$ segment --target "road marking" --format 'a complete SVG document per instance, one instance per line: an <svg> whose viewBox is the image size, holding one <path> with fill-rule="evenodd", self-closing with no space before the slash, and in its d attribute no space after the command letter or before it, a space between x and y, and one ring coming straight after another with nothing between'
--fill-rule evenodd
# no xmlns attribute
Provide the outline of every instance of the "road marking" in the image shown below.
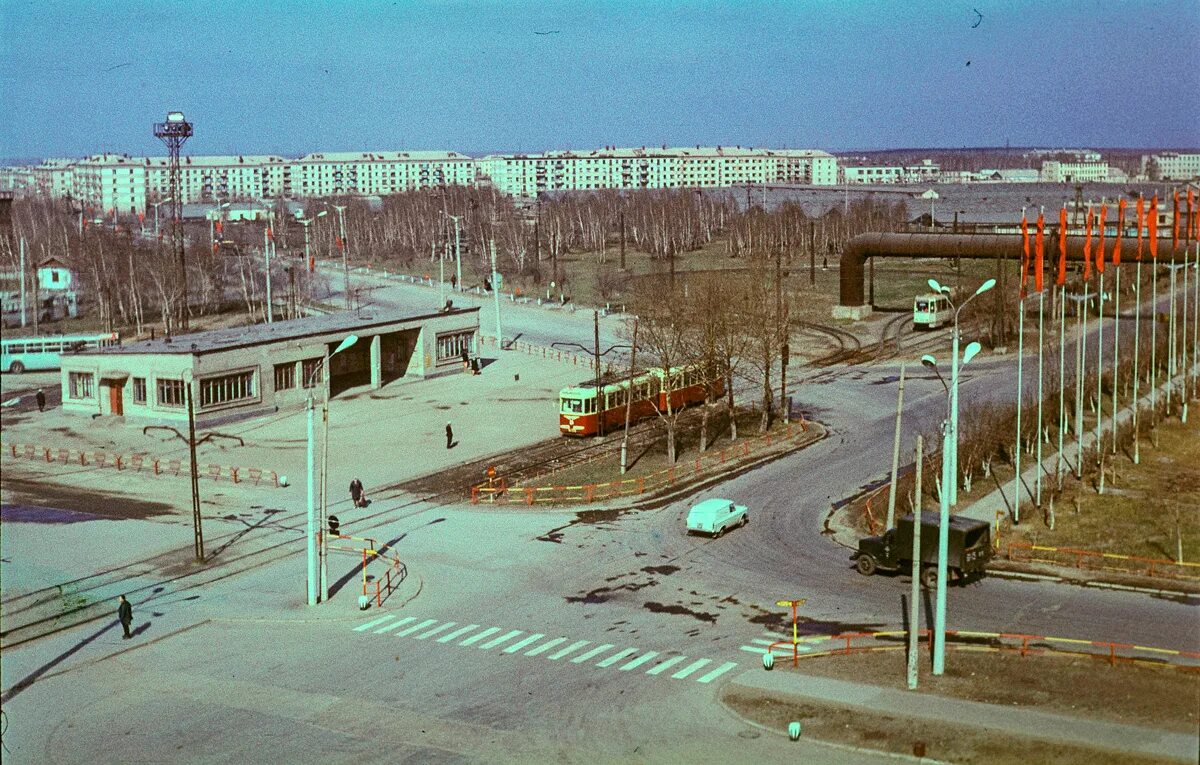
<svg viewBox="0 0 1200 765"><path fill-rule="evenodd" d="M674 673L671 677L674 679L683 679L706 665L711 663L712 659L699 659L678 672Z"/></svg>
<svg viewBox="0 0 1200 765"><path fill-rule="evenodd" d="M472 624L465 627L460 628L444 636L438 638L436 642L441 643L447 643L464 634L478 628L480 626L476 624Z"/></svg>
<svg viewBox="0 0 1200 765"><path fill-rule="evenodd" d="M549 660L554 661L559 659L591 643L587 640L580 640L548 657Z"/></svg>
<svg viewBox="0 0 1200 765"><path fill-rule="evenodd" d="M424 640L449 628L454 626L457 622L446 622L440 626L428 631L414 637L415 640Z"/></svg>
<svg viewBox="0 0 1200 765"><path fill-rule="evenodd" d="M611 644L603 644L571 660L574 663L581 663L615 646Z"/></svg>
<svg viewBox="0 0 1200 765"><path fill-rule="evenodd" d="M753 646L740 646L738 650L764 655L770 652L770 649L761 647Z"/></svg>
<svg viewBox="0 0 1200 765"><path fill-rule="evenodd" d="M782 641L762 639L754 639L749 642L755 644L768 646L778 642L782 642Z"/></svg>
<svg viewBox="0 0 1200 765"><path fill-rule="evenodd" d="M394 618L393 616L389 614L372 620L359 626L354 628L354 631L358 631L360 632L368 630L372 627Z"/></svg>
<svg viewBox="0 0 1200 765"><path fill-rule="evenodd" d="M505 642L519 635L523 634L523 630L511 630L507 633L499 637L495 638L480 646L480 650L488 650Z"/></svg>
<svg viewBox="0 0 1200 765"><path fill-rule="evenodd" d="M525 638L510 646L506 647L503 651L505 653L515 653L546 636L542 633L535 633L526 638Z"/></svg>
<svg viewBox="0 0 1200 765"><path fill-rule="evenodd" d="M531 650L525 653L526 656L535 656L545 652L554 647L566 641L568 638L564 637L560 637L547 642L538 647Z"/></svg>
<svg viewBox="0 0 1200 765"><path fill-rule="evenodd" d="M394 634L397 636L404 636L424 629L437 622L437 619L428 619L418 624L410 627Z"/></svg>
<svg viewBox="0 0 1200 765"><path fill-rule="evenodd" d="M677 664L685 660L688 657L680 655L669 659L648 670L646 674L652 675L656 675Z"/></svg>
<svg viewBox="0 0 1200 765"><path fill-rule="evenodd" d="M493 628L495 627L486 629L480 633L471 637L470 637L459 643L460 646L469 646L495 633L500 631L500 628Z"/></svg>
<svg viewBox="0 0 1200 765"><path fill-rule="evenodd" d="M714 679L737 666L736 662L726 662L717 668L697 679L697 682L702 683L709 683Z"/></svg>
<svg viewBox="0 0 1200 765"><path fill-rule="evenodd" d="M648 651L648 652L618 668L621 671L628 671L636 668L649 661L660 654L656 651Z"/></svg>
<svg viewBox="0 0 1200 765"><path fill-rule="evenodd" d="M391 630L396 629L416 620L415 617L405 617L405 618L374 631L374 634L383 634Z"/></svg>
<svg viewBox="0 0 1200 765"><path fill-rule="evenodd" d="M638 652L638 649L634 648L630 648L619 652L600 662L598 662L596 666L601 667L608 667Z"/></svg>

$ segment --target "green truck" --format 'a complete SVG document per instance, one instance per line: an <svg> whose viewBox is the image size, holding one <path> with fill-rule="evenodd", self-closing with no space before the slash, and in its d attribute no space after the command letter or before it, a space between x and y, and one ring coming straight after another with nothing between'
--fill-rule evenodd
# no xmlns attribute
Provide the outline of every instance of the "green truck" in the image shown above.
<svg viewBox="0 0 1200 765"><path fill-rule="evenodd" d="M986 522L951 515L949 519L948 533L947 568L951 578L967 579L982 576L993 553L990 536L991 526ZM898 519L897 526L881 535L860 539L857 550L850 556L857 570L864 575L872 575L878 570L907 570L911 568L914 518L913 513ZM939 513L923 511L921 519L921 582L928 588L936 587L938 549Z"/></svg>

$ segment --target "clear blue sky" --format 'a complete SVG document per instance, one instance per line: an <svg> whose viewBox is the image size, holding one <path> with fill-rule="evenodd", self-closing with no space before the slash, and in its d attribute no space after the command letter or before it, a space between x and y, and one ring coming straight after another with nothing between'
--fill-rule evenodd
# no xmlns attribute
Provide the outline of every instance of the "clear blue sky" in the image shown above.
<svg viewBox="0 0 1200 765"><path fill-rule="evenodd" d="M184 153L301 153L314 150L454 149L466 152L630 145L740 144L840 149L984 145L1200 147L1200 3L1196 0L1071 2L1008 0L721 2L405 2L166 0L151 1L0 0L0 157L74 156L101 151L162 154L150 126L170 109L182 109L197 131Z"/></svg>

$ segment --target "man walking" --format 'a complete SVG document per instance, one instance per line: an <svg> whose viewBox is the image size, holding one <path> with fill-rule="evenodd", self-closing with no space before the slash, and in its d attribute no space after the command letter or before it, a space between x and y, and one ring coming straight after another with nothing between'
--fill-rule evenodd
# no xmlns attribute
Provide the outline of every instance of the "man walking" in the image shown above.
<svg viewBox="0 0 1200 765"><path fill-rule="evenodd" d="M365 507L364 489L363 484L356 476L351 482L349 486L349 491L355 507Z"/></svg>
<svg viewBox="0 0 1200 765"><path fill-rule="evenodd" d="M44 412L46 403L46 397L43 389L39 388L36 393L36 397L35 397L39 412Z"/></svg>
<svg viewBox="0 0 1200 765"><path fill-rule="evenodd" d="M445 429L446 439L446 448L448 449L452 448L453 442L453 432L452 427L450 422L447 422Z"/></svg>
<svg viewBox="0 0 1200 765"><path fill-rule="evenodd" d="M133 618L131 604L127 601L126 596L123 594L119 596L119 602L118 617L124 631L123 639L128 639L132 637L130 630L130 626Z"/></svg>

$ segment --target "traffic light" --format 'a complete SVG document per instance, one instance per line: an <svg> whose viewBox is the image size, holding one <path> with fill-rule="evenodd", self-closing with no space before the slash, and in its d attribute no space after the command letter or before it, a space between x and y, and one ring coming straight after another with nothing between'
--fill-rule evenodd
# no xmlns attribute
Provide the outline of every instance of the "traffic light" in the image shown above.
<svg viewBox="0 0 1200 765"><path fill-rule="evenodd" d="M328 532L330 536L340 536L339 527L339 519L334 514L327 517L328 527Z"/></svg>

